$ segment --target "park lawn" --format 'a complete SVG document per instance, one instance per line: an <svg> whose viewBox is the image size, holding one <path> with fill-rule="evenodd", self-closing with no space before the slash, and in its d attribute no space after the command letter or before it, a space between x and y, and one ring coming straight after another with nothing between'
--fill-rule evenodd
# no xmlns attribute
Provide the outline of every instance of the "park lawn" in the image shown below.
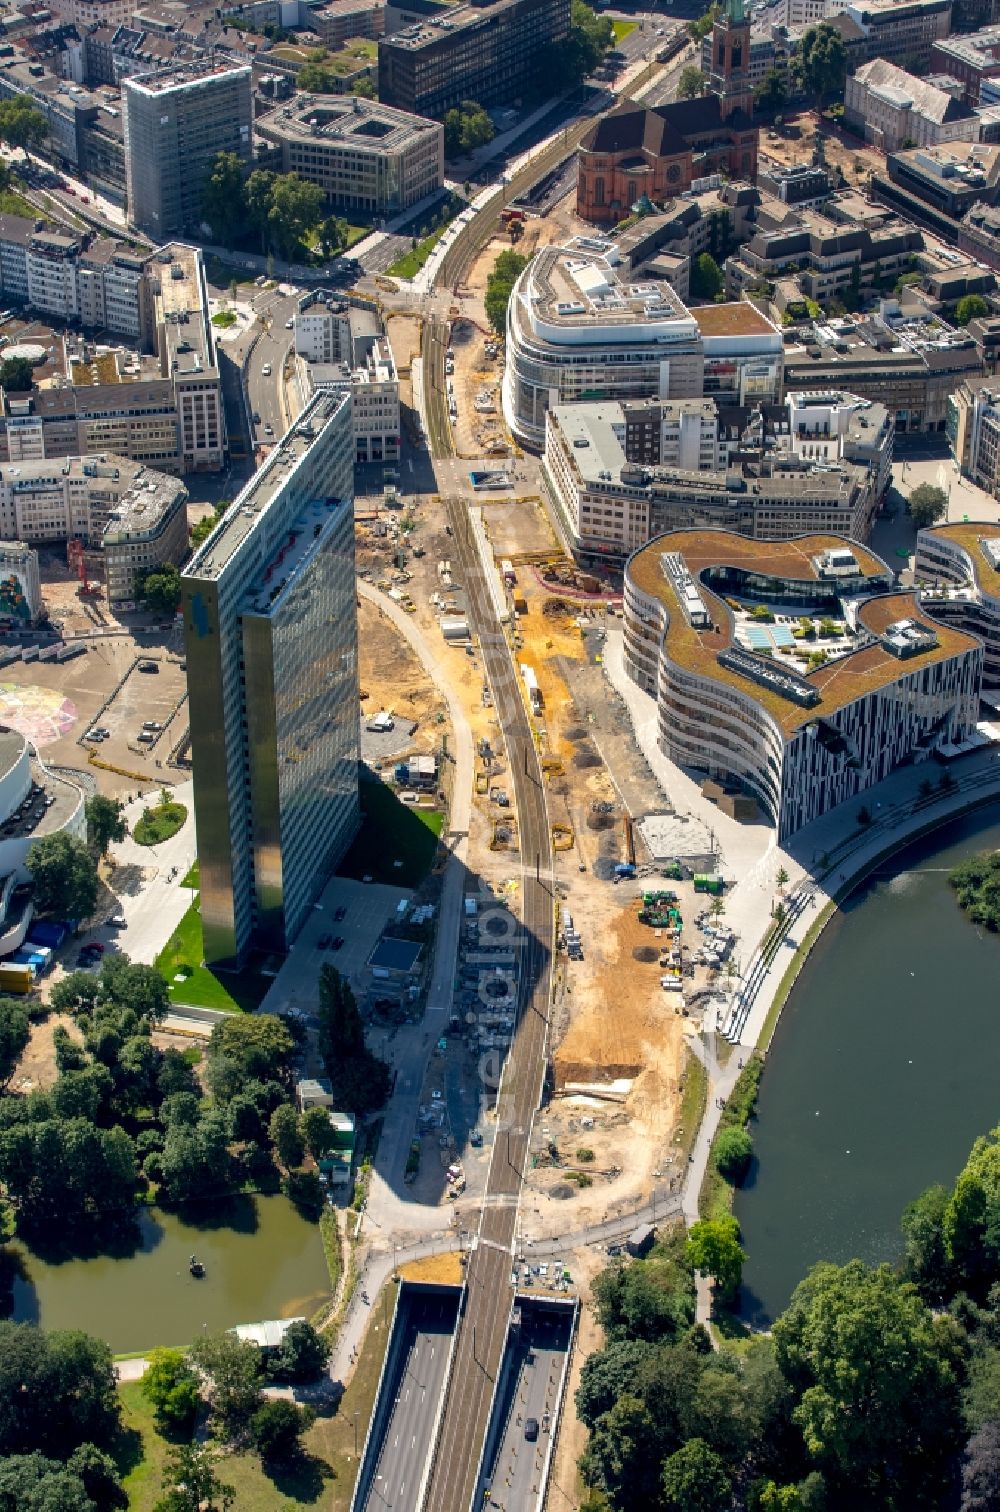
<svg viewBox="0 0 1000 1512"><path fill-rule="evenodd" d="M187 888L195 890L199 887L199 880L200 876L198 859L196 858L188 871L178 885Z"/></svg>
<svg viewBox="0 0 1000 1512"><path fill-rule="evenodd" d="M250 967L237 972L217 972L203 965L204 947L199 907L196 902L187 911L155 962L155 966L167 983L169 995L179 1003L237 1013L255 1011L272 982ZM175 976L183 971L184 981L174 981Z"/></svg>
<svg viewBox="0 0 1000 1512"><path fill-rule="evenodd" d="M236 324L238 318L233 310L219 310L211 318L213 325L226 330Z"/></svg>
<svg viewBox="0 0 1000 1512"><path fill-rule="evenodd" d="M180 829L187 819L188 811L185 805L176 801L170 801L166 803L159 803L142 816L133 828L133 838L138 845L151 846L159 844L173 837Z"/></svg>
<svg viewBox="0 0 1000 1512"><path fill-rule="evenodd" d="M616 45L622 41L637 29L637 22L621 19L614 19L612 23L614 39Z"/></svg>
<svg viewBox="0 0 1000 1512"><path fill-rule="evenodd" d="M433 864L445 817L441 811L402 804L392 789L380 781L362 781L360 792L363 819L361 829L339 868L339 874L361 880L368 876L375 882L410 888L418 886Z"/></svg>
<svg viewBox="0 0 1000 1512"><path fill-rule="evenodd" d="M267 1512L304 1506L322 1506L325 1512L348 1512L357 1474L354 1418L357 1413L357 1443L361 1450L370 1424L395 1301L395 1283L389 1281L371 1311L371 1322L350 1384L333 1416L320 1416L303 1438L306 1453L298 1464L266 1474L256 1455L245 1453L223 1454L216 1468L220 1478L235 1489L238 1512ZM118 1387L123 1409L122 1452L117 1458L124 1477L130 1512L151 1512L163 1493L162 1476L171 1445L158 1433L152 1410L143 1397L138 1383L124 1383Z"/></svg>

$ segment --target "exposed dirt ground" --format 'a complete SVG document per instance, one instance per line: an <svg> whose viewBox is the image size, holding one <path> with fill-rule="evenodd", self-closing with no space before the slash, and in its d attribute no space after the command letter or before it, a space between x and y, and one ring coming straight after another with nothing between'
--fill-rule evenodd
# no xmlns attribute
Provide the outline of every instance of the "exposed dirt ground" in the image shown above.
<svg viewBox="0 0 1000 1512"><path fill-rule="evenodd" d="M399 1267L399 1275L404 1280L447 1285L461 1285L464 1278L464 1271L459 1253L449 1252L409 1262Z"/></svg>
<svg viewBox="0 0 1000 1512"><path fill-rule="evenodd" d="M74 1038L79 1039L69 1015L53 1014L41 1022L31 1024L29 1042L14 1071L10 1085L10 1091L25 1094L36 1089L44 1089L54 1085L57 1075L53 1045L54 1034L57 1027L64 1027Z"/></svg>
<svg viewBox="0 0 1000 1512"><path fill-rule="evenodd" d="M359 661L362 718L366 719L383 710L391 712L401 721L416 721L418 726L407 748L429 750L440 744L442 730L448 726L437 722L438 714L446 712L446 707L435 686L428 678L418 658L387 617L366 599L360 599L358 611Z"/></svg>
<svg viewBox="0 0 1000 1512"><path fill-rule="evenodd" d="M824 155L831 168L840 168L850 186L861 188L866 184L870 173L885 168L885 158L875 148L844 134L829 122L823 121ZM796 115L786 116L781 131L762 131L760 146L761 156L791 166L812 161L818 120L813 112L802 112Z"/></svg>
<svg viewBox="0 0 1000 1512"><path fill-rule="evenodd" d="M419 317L393 313L388 320L387 331L399 375L401 404L411 410L413 406L411 375L412 357L419 355L422 323Z"/></svg>

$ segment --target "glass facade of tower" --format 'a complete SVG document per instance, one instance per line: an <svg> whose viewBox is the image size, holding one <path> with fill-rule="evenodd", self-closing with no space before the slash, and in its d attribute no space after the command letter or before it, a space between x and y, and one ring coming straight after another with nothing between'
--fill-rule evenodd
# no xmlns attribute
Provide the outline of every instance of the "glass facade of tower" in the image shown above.
<svg viewBox="0 0 1000 1512"><path fill-rule="evenodd" d="M257 472L181 576L205 958L210 963L237 963L251 947L285 949L295 937L307 909L358 827L359 715L353 521L353 431L350 393L320 393Z"/></svg>

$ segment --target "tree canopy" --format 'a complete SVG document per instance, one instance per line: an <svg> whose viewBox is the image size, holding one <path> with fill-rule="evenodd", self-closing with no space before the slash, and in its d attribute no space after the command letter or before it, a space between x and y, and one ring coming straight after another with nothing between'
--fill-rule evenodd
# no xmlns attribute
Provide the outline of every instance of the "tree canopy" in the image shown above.
<svg viewBox="0 0 1000 1512"><path fill-rule="evenodd" d="M704 252L697 257L691 267L690 282L691 295L695 298L706 300L714 300L724 289L724 279L721 269L710 253Z"/></svg>
<svg viewBox="0 0 1000 1512"><path fill-rule="evenodd" d="M689 63L682 69L677 86L677 99L682 100L693 99L705 93L708 82L706 76L698 66Z"/></svg>
<svg viewBox="0 0 1000 1512"><path fill-rule="evenodd" d="M923 482L913 489L909 496L908 503L909 512L917 528L926 528L939 522L946 513L948 497L945 491L938 486Z"/></svg>
<svg viewBox="0 0 1000 1512"><path fill-rule="evenodd" d="M843 89L847 66L845 45L841 33L827 21L807 28L803 35L796 61L797 70L801 78L804 91L814 97L818 108L826 97Z"/></svg>
<svg viewBox="0 0 1000 1512"><path fill-rule="evenodd" d="M963 327L968 325L971 320L984 317L989 313L989 306L987 302L981 295L973 293L966 295L957 302L955 313L956 324Z"/></svg>
<svg viewBox="0 0 1000 1512"><path fill-rule="evenodd" d="M363 1022L349 983L328 963L321 970L318 995L318 1045L337 1105L351 1113L360 1116L381 1106L389 1094L391 1078L388 1065L365 1046Z"/></svg>
<svg viewBox="0 0 1000 1512"><path fill-rule="evenodd" d="M44 114L36 108L31 97L27 95L19 95L0 103L0 140L14 147L26 149L37 149L45 140L49 133L48 123Z"/></svg>
<svg viewBox="0 0 1000 1512"><path fill-rule="evenodd" d="M176 612L180 601L181 589L181 582L179 569L175 564L166 562L145 574L138 583L137 592L150 612L164 618L171 618Z"/></svg>
<svg viewBox="0 0 1000 1512"><path fill-rule="evenodd" d="M0 387L9 392L28 392L32 389L34 368L29 358L15 355L0 362Z"/></svg>
<svg viewBox="0 0 1000 1512"><path fill-rule="evenodd" d="M85 842L62 830L39 838L29 846L25 863L33 881L35 907L38 912L82 922L93 915L97 901L98 881L96 866Z"/></svg>
<svg viewBox="0 0 1000 1512"><path fill-rule="evenodd" d="M995 932L1000 928L1000 852L987 852L974 853L955 866L949 873L949 881L956 894L959 906L966 911L973 922Z"/></svg>
<svg viewBox="0 0 1000 1512"><path fill-rule="evenodd" d="M460 106L447 111L443 119L446 156L453 158L467 154L491 141L494 135L493 124L485 109L475 100L461 101Z"/></svg>
<svg viewBox="0 0 1000 1512"><path fill-rule="evenodd" d="M121 843L127 836L127 826L122 813L122 807L120 803L98 792L86 800L85 808L88 842L98 855L103 856L112 842Z"/></svg>
<svg viewBox="0 0 1000 1512"><path fill-rule="evenodd" d="M514 285L530 259L512 251L505 251L499 254L487 279L485 298L485 311L492 327L501 336L505 335L508 304Z"/></svg>
<svg viewBox="0 0 1000 1512"><path fill-rule="evenodd" d="M22 998L0 997L0 1090L6 1090L21 1055L28 1044L30 1029L27 1009Z"/></svg>

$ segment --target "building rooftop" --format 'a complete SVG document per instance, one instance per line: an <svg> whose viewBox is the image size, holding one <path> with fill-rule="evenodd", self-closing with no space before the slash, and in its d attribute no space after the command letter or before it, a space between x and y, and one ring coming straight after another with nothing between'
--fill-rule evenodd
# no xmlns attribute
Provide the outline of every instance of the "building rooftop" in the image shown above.
<svg viewBox="0 0 1000 1512"><path fill-rule="evenodd" d="M378 942L368 958L368 966L374 970L382 970L402 974L413 973L418 963L423 949L419 942L387 936L383 936Z"/></svg>
<svg viewBox="0 0 1000 1512"><path fill-rule="evenodd" d="M159 73L126 78L123 82L125 89L143 95L154 97L207 82L227 74L241 74L250 77L251 69L249 64L238 63L229 58L219 59L211 54L207 57L179 64Z"/></svg>
<svg viewBox="0 0 1000 1512"><path fill-rule="evenodd" d="M493 3L451 4L444 15L439 18L429 17L407 26L380 39L380 45L389 45L405 50L417 50L447 38L456 30L471 28L481 24L486 24L499 13L520 2L520 0L493 0ZM409 4L405 9L411 11Z"/></svg>
<svg viewBox="0 0 1000 1512"><path fill-rule="evenodd" d="M876 58L855 70L854 78L873 92L895 106L909 107L927 120L938 124L974 118L973 108L954 98L951 92L943 90L927 79L921 79L885 59Z"/></svg>
<svg viewBox="0 0 1000 1512"><path fill-rule="evenodd" d="M784 542L759 542L726 531L684 530L661 536L632 555L626 573L641 591L665 604L669 618L665 639L672 660L681 666L735 688L767 709L787 740L793 738L801 727L897 680L902 671L929 664L978 646L977 640L931 619L921 608L914 594L893 593L863 601L857 613L865 644L809 673L742 650L734 639L735 615L727 603L700 580L710 568L729 567L777 579L817 583L817 602L840 595L846 585L838 578L821 579L814 559L829 551L850 551L859 570L851 586L880 593L892 582L892 573L883 561L858 543L831 536L807 536ZM684 612L678 586L665 570L664 556L678 552L711 623L697 627ZM881 642L891 627L908 620L928 631L934 645L902 660ZM721 664L718 653L737 650L734 666ZM747 666L774 685L738 669ZM788 682L789 691L780 691L781 682Z"/></svg>
<svg viewBox="0 0 1000 1512"><path fill-rule="evenodd" d="M289 481L289 476L305 457L317 434L334 416L342 405L351 401L348 393L338 392L317 392L309 402L294 425L272 450L261 468L251 477L216 528L198 550L186 567L183 576L195 579L217 580L238 550L248 539L260 523L269 505Z"/></svg>
<svg viewBox="0 0 1000 1512"><path fill-rule="evenodd" d="M139 467L128 491L119 499L110 515L102 537L102 544L106 546L133 541L156 533L165 519L179 503L182 508L187 499L187 490L176 477L145 467Z"/></svg>
<svg viewBox="0 0 1000 1512"><path fill-rule="evenodd" d="M777 334L777 328L751 303L745 301L699 306L691 311L703 337L717 337L771 335Z"/></svg>
<svg viewBox="0 0 1000 1512"><path fill-rule="evenodd" d="M202 254L198 248L172 241L157 251L149 261L149 267L158 277L154 298L156 327L162 329L169 375L215 374L216 358L214 331L209 318Z"/></svg>
<svg viewBox="0 0 1000 1512"><path fill-rule="evenodd" d="M628 339L630 327L673 327L672 331L663 330L663 337L694 338L699 333L694 315L689 312L668 282L651 278L621 279L617 267L600 253L581 245L590 238L579 238L568 247L546 247L537 252L529 265L524 288L528 296L534 319L557 328L594 327L594 338L620 327L620 339Z"/></svg>
<svg viewBox="0 0 1000 1512"><path fill-rule="evenodd" d="M280 141L314 141L346 145L356 150L380 153L400 151L425 132L442 132L440 123L375 101L349 96L299 94L257 119L254 127L265 139Z"/></svg>
<svg viewBox="0 0 1000 1512"><path fill-rule="evenodd" d="M921 532L931 540L942 539L955 543L964 549L970 560L974 579L977 586L992 597L1000 597L1000 525L989 522L963 522L943 525Z"/></svg>

